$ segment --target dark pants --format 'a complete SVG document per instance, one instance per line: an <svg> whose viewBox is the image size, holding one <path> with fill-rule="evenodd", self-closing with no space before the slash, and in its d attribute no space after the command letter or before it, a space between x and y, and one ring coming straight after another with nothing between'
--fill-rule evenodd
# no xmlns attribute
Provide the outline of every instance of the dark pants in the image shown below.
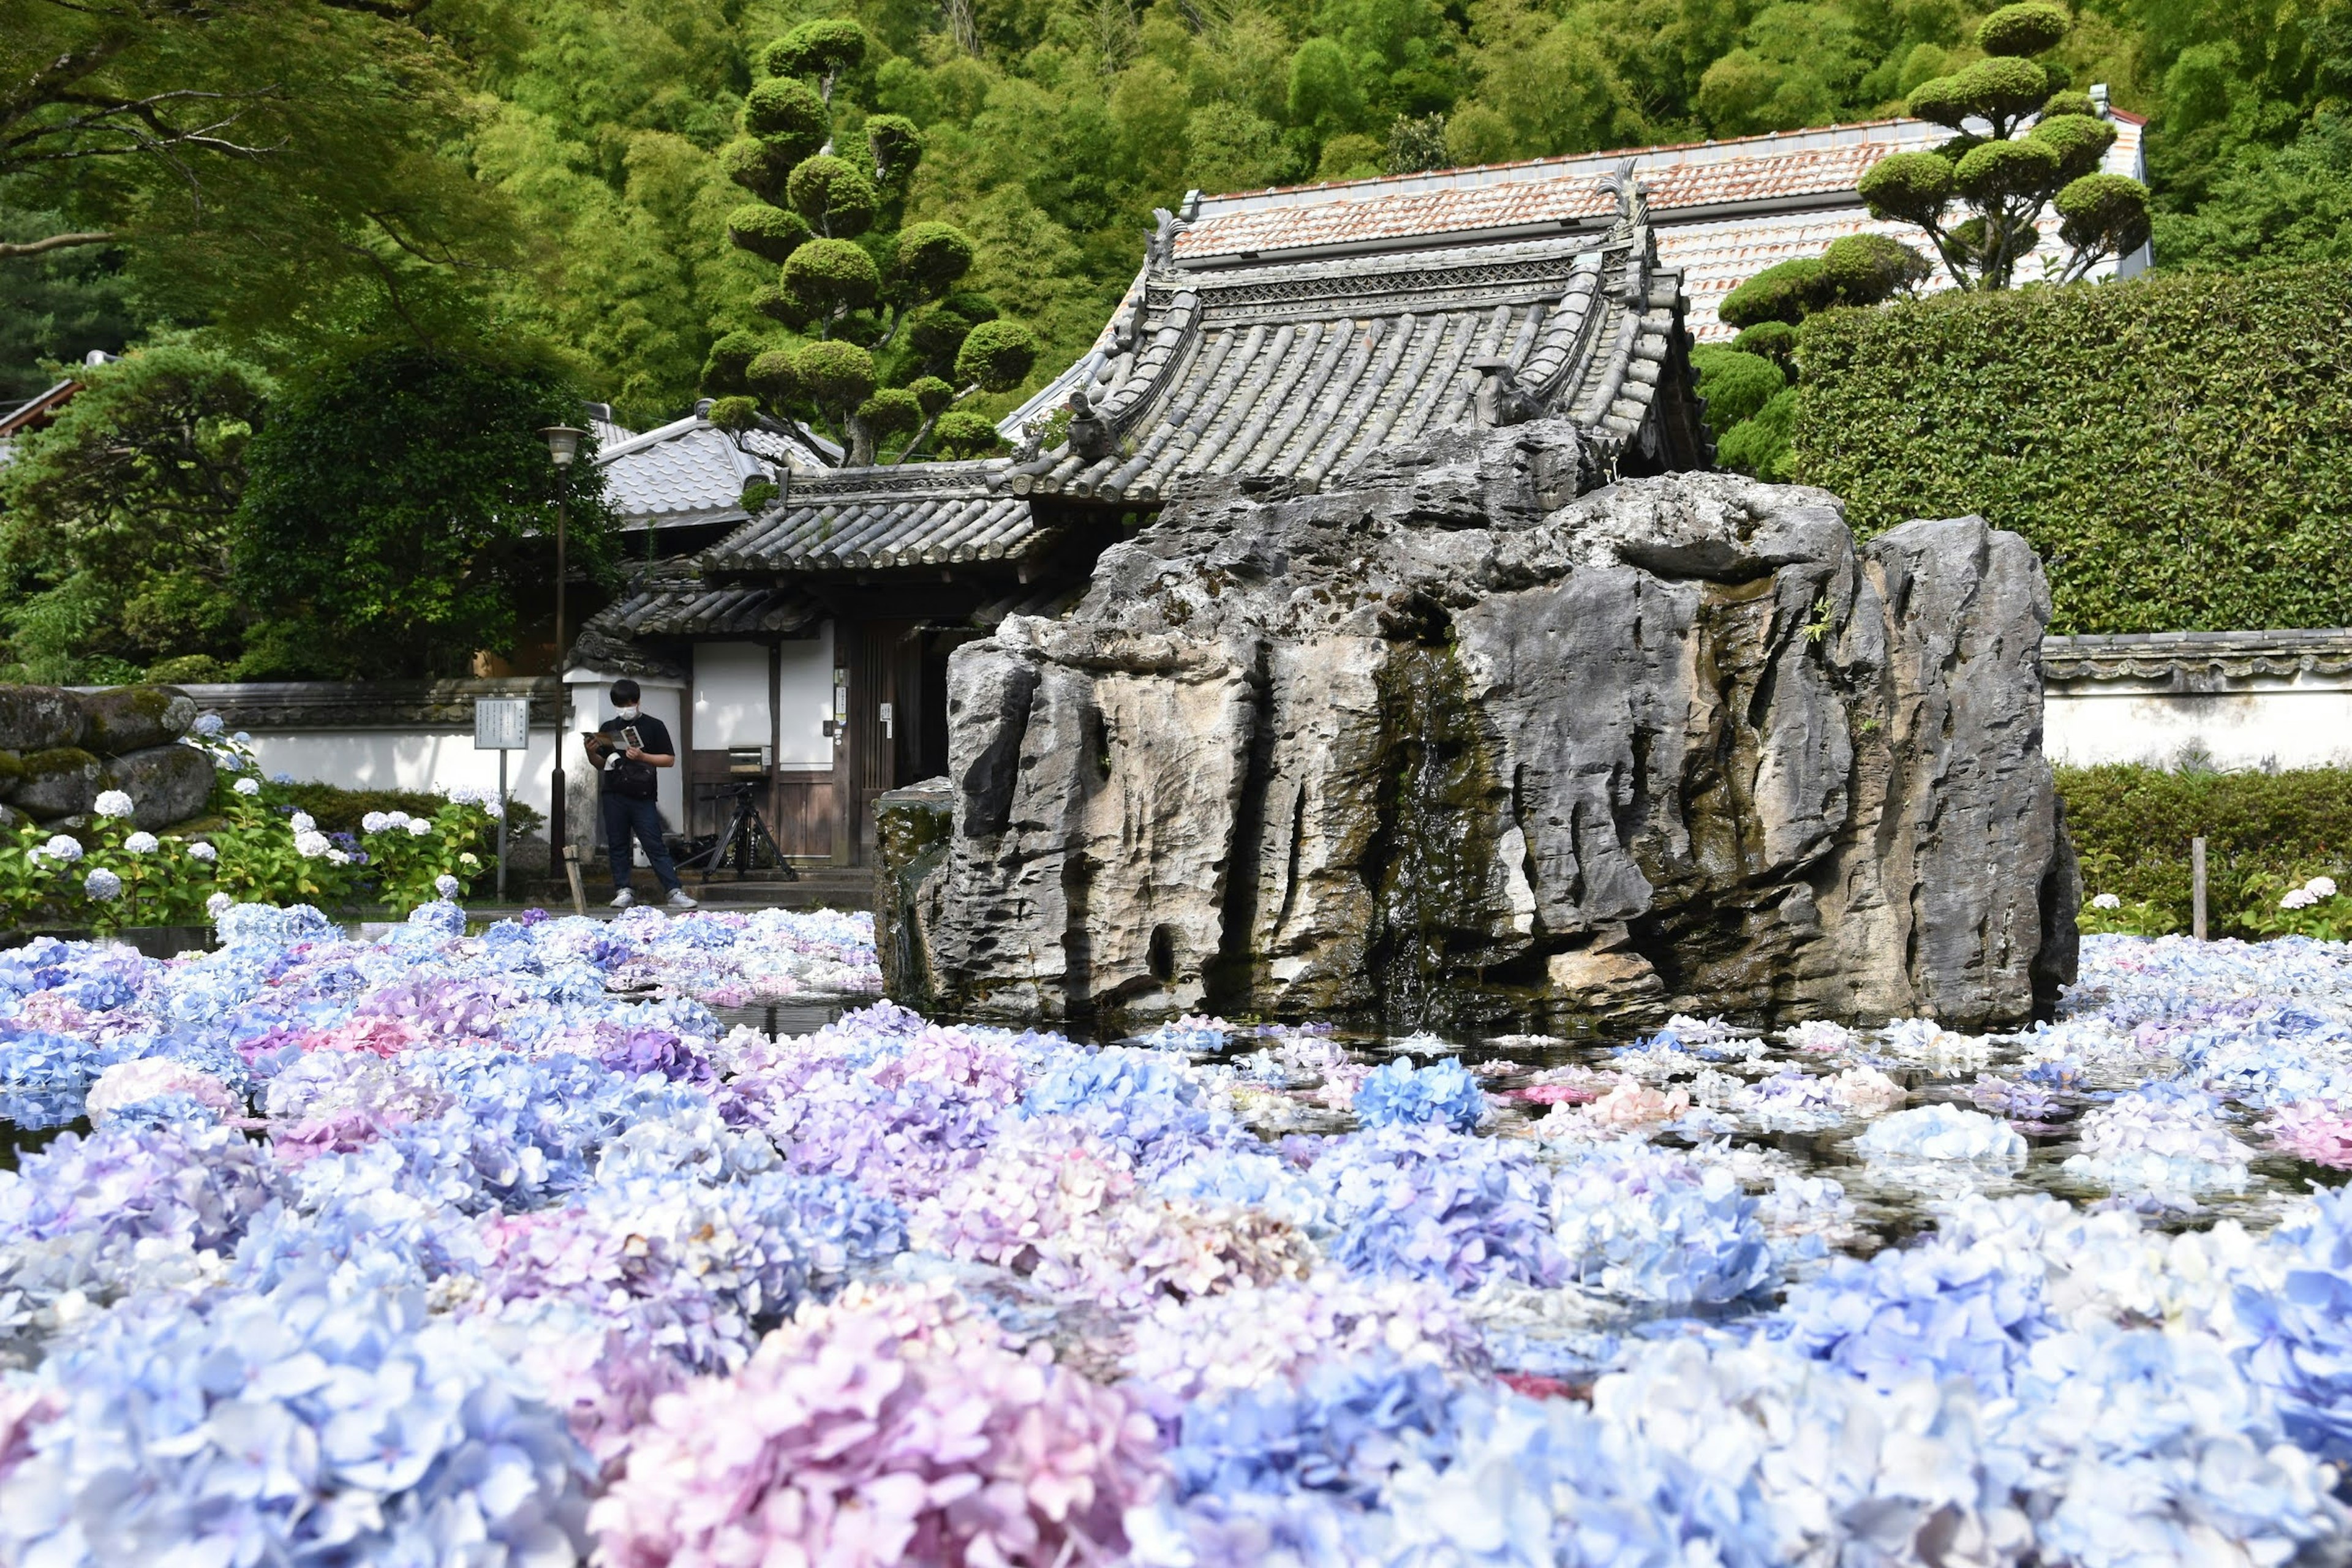
<svg viewBox="0 0 2352 1568"><path fill-rule="evenodd" d="M648 860L665 892L675 891L682 885L663 840L663 826L656 801L633 799L608 789L602 793L603 818L614 886L616 891L630 887L632 866L630 841L632 835L643 845Z"/></svg>

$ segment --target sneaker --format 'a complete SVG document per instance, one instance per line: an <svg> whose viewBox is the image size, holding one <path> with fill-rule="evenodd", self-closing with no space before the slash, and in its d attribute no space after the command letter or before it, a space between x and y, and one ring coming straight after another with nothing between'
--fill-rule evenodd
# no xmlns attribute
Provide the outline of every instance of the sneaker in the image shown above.
<svg viewBox="0 0 2352 1568"><path fill-rule="evenodd" d="M633 906L635 902L632 889L625 888L617 892L611 901L611 907L625 910Z"/></svg>
<svg viewBox="0 0 2352 1568"><path fill-rule="evenodd" d="M666 901L668 907L680 910L692 910L699 907L698 902L681 887L670 891Z"/></svg>

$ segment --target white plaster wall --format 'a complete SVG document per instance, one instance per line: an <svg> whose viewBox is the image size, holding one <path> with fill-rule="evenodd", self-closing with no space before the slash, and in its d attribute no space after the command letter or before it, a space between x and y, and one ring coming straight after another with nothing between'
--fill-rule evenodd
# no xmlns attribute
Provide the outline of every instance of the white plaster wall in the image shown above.
<svg viewBox="0 0 2352 1568"><path fill-rule="evenodd" d="M834 690L833 622L826 621L816 637L782 643L777 765L780 769L800 771L830 769L835 763L835 741L825 733L824 721L832 716Z"/></svg>
<svg viewBox="0 0 2352 1568"><path fill-rule="evenodd" d="M499 779L499 752L474 749L472 731L352 730L326 731L249 731L262 772L356 789L446 790L460 784L495 791ZM541 727L531 730L530 750L508 753L509 795L545 814L550 799L553 731Z"/></svg>
<svg viewBox="0 0 2352 1568"><path fill-rule="evenodd" d="M2191 743L2202 747L2221 768L2294 768L2352 764L2352 688L2328 682L2297 683L2276 681L2221 692L2178 693L2135 682L2083 682L2047 689L2044 709L2044 749L2053 763L2068 765L2116 763L2170 763Z"/></svg>
<svg viewBox="0 0 2352 1568"><path fill-rule="evenodd" d="M698 750L772 745L774 737L770 689L771 655L769 647L761 644L706 642L696 645L693 651L693 745Z"/></svg>

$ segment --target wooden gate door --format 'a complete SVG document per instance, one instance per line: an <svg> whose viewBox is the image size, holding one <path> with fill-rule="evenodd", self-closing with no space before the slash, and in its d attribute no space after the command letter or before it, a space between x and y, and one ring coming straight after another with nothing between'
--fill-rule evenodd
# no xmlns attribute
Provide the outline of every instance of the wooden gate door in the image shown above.
<svg viewBox="0 0 2352 1568"><path fill-rule="evenodd" d="M919 642L918 622L894 620L853 623L836 631L847 672L848 729L841 769L844 777L845 858L849 864L868 865L874 838L874 802L878 795L899 784L899 740L907 726L901 715L903 685L910 697L913 686L901 679L908 648Z"/></svg>

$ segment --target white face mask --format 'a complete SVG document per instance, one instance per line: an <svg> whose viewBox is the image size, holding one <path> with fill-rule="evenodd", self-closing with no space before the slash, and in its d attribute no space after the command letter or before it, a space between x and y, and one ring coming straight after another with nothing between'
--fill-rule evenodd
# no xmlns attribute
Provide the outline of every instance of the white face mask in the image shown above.
<svg viewBox="0 0 2352 1568"><path fill-rule="evenodd" d="M635 705L616 709L616 717L625 720L634 720L639 716L640 709Z"/></svg>

